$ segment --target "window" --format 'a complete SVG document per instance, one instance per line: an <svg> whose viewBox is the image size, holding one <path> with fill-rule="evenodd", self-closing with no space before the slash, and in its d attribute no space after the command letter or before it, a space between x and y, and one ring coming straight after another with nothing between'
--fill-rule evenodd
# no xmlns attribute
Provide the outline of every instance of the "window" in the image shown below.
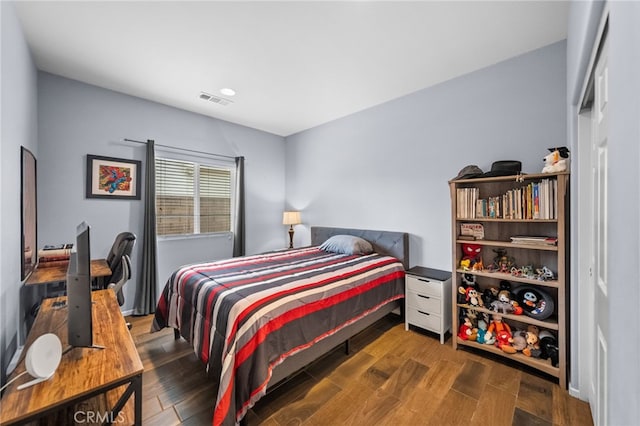
<svg viewBox="0 0 640 426"><path fill-rule="evenodd" d="M231 231L232 201L232 187L231 183L234 168L230 167L166 158L156 158L156 220L158 236L199 234Z"/></svg>

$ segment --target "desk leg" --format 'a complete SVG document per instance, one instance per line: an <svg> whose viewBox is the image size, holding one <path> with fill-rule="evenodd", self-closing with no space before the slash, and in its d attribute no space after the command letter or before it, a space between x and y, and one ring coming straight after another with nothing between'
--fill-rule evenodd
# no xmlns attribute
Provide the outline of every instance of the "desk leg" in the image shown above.
<svg viewBox="0 0 640 426"><path fill-rule="evenodd" d="M110 419L116 419L118 415L134 392L134 424L137 426L141 426L142 408L142 374L134 376L112 410ZM109 426L112 422L107 422Z"/></svg>
<svg viewBox="0 0 640 426"><path fill-rule="evenodd" d="M133 380L132 386L134 386L134 393L135 391L134 400L135 419L134 421L136 426L141 426L142 422L141 423L142 413L142 374L135 377Z"/></svg>

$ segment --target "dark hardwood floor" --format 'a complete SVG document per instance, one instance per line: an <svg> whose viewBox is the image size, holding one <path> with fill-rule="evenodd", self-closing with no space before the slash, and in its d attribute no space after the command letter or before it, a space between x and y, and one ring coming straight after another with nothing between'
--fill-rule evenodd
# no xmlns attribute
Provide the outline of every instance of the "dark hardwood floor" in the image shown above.
<svg viewBox="0 0 640 426"><path fill-rule="evenodd" d="M571 396L556 384L532 372L504 365L501 359L493 360L466 350L453 351L449 340L442 346L436 337L413 331L405 332L403 323L390 315L354 338L351 344L351 354L347 356L340 347L259 401L247 414L248 425L516 425L592 425L589 405ZM132 324L132 333L145 368L143 379L143 425L211 425L214 396L210 380L206 376L204 367L184 340L174 341L172 329L150 334L151 317L126 317Z"/></svg>

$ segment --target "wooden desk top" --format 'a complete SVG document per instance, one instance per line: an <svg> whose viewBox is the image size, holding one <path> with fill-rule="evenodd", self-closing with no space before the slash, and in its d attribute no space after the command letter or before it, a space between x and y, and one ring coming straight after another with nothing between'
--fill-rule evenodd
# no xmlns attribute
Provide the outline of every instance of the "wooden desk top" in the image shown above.
<svg viewBox="0 0 640 426"><path fill-rule="evenodd" d="M24 285L35 285L67 281L66 280L67 266L41 267L36 268L26 281ZM110 276L112 272L105 259L95 259L91 261L91 274L92 278Z"/></svg>
<svg viewBox="0 0 640 426"><path fill-rule="evenodd" d="M74 348L63 354L61 362L53 377L49 380L19 391L17 386L32 379L27 373L9 386L0 402L0 424L16 422L95 392L101 389L106 389L129 378L142 374L143 366L114 294L111 290L92 291L93 305L93 339L95 345L105 346L105 349L83 348ZM27 340L23 354L17 368L8 379L10 379L25 371L24 357L28 349L35 339L44 333L51 332L60 338L64 350L68 348L67 327L67 307L52 308L54 301L66 300L66 296L53 299L46 299L42 305Z"/></svg>

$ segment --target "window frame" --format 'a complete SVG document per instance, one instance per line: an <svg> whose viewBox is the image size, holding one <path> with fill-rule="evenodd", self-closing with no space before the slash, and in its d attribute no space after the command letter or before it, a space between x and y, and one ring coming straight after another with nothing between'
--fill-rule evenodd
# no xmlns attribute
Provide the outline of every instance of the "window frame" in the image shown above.
<svg viewBox="0 0 640 426"><path fill-rule="evenodd" d="M171 234L161 235L157 232L158 220L157 211L155 224L156 228L156 237L160 240L169 240L199 238L205 238L209 236L217 236L227 234L233 234L235 223L236 214L235 210L236 192L236 183L237 179L235 162L232 159L224 161L223 159L192 155L165 150L157 150L155 160L161 159L186 162L194 164L194 178L193 211L194 215L193 220L193 232L181 234ZM230 174L230 219L230 227L227 231L200 232L200 166L204 166L221 169L228 170ZM156 188L157 184L158 169L154 163L156 175ZM158 193L156 189L156 210L157 206Z"/></svg>

